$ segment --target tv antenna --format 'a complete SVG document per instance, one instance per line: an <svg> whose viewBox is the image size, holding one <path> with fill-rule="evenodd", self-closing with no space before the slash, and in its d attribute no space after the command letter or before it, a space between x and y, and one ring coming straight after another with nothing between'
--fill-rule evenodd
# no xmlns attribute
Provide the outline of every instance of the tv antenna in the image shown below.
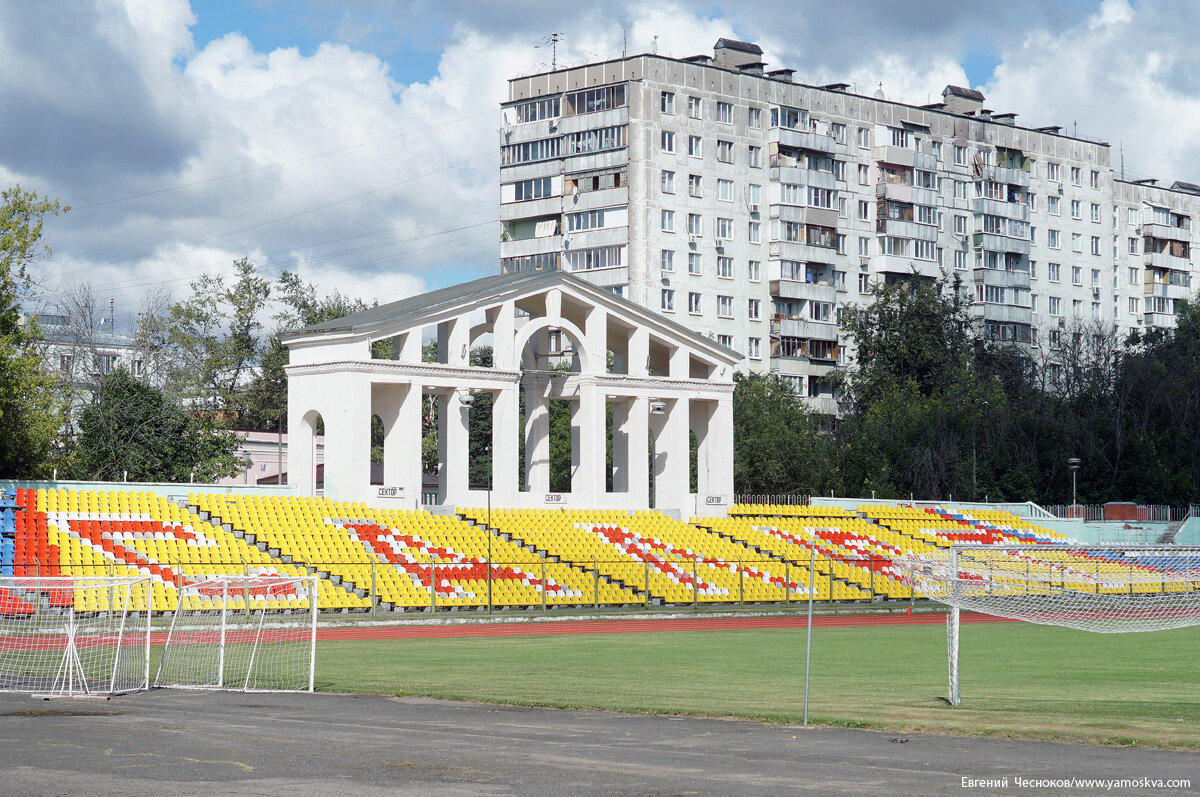
<svg viewBox="0 0 1200 797"><path fill-rule="evenodd" d="M554 72L557 68L557 45L563 38L562 32L553 32L542 40L544 44L548 44L552 49L552 62L551 67ZM545 45L535 45L535 47L540 47Z"/></svg>

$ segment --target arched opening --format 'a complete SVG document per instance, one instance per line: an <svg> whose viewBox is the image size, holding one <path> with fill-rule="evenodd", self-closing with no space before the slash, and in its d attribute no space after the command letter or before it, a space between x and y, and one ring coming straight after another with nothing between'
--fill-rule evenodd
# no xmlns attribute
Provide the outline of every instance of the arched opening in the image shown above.
<svg viewBox="0 0 1200 797"><path fill-rule="evenodd" d="M304 462L303 472L289 474L289 482L298 481L303 494L318 495L323 493L325 478L322 446L320 444L324 431L324 423L321 414L315 410L311 410L302 417L301 429L290 432L291 445L304 447L302 455L298 457L289 457L289 462Z"/></svg>

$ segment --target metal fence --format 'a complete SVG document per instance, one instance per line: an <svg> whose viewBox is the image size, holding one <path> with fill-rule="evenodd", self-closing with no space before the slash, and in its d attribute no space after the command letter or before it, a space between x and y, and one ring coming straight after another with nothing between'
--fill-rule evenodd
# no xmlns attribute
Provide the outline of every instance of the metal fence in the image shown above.
<svg viewBox="0 0 1200 797"><path fill-rule="evenodd" d="M1174 507L1166 505L1136 505L1135 517L1130 518L1114 517L1110 520L1125 520L1131 522L1176 522L1185 520L1192 516L1200 516L1200 507L1193 506L1183 507ZM1091 504L1079 504L1075 505L1052 505L1044 507L1055 517L1065 519L1082 519L1089 522L1106 520L1105 505Z"/></svg>
<svg viewBox="0 0 1200 797"><path fill-rule="evenodd" d="M804 506L810 505L811 495L778 495L756 494L742 494L734 496L734 503L754 505L771 505Z"/></svg>

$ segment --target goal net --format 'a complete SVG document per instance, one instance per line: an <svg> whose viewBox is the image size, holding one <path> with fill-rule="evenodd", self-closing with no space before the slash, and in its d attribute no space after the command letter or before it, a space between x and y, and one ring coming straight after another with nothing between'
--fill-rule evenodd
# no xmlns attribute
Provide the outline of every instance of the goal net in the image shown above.
<svg viewBox="0 0 1200 797"><path fill-rule="evenodd" d="M167 630L153 685L157 687L251 691L314 691L318 580L314 576L257 575L208 577L181 586L179 592L179 605Z"/></svg>
<svg viewBox="0 0 1200 797"><path fill-rule="evenodd" d="M81 697L104 696L146 689L149 678L150 613L146 609L150 595L150 578L114 578L0 577L0 691L32 693L46 697Z"/></svg>
<svg viewBox="0 0 1200 797"><path fill-rule="evenodd" d="M1200 624L1200 547L1167 546L993 545L958 545L928 553L903 555L897 559L907 583L918 593L948 606L947 635L951 705L959 705L959 612L965 610L1022 621L1104 633L1141 632L1180 628Z"/></svg>

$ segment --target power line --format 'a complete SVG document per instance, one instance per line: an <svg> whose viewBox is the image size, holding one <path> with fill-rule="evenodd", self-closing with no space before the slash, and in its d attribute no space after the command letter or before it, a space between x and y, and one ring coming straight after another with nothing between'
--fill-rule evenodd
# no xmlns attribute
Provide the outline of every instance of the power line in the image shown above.
<svg viewBox="0 0 1200 797"><path fill-rule="evenodd" d="M354 149L372 145L414 134L494 114L495 110L489 110L481 113L415 129L368 141L350 145L285 161L278 161L253 168L192 182L83 205L76 205L71 208L74 212L199 186L247 175L274 168L286 166Z"/></svg>

